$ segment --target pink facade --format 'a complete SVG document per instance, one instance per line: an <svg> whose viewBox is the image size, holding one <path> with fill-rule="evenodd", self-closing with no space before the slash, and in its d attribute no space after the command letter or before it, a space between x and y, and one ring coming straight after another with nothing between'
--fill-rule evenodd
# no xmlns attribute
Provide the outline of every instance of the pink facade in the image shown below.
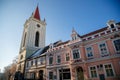
<svg viewBox="0 0 120 80"><path fill-rule="evenodd" d="M78 36L80 35L74 30L72 32L72 36L71 34L72 39L73 40L71 40L64 42L59 41L50 45L50 49L46 52L46 76L49 76L45 79L50 80L90 80L120 80L120 24L118 23L114 23L114 21L109 21L108 24L108 26L104 28L90 33L82 36ZM112 26L113 25L115 26Z"/></svg>

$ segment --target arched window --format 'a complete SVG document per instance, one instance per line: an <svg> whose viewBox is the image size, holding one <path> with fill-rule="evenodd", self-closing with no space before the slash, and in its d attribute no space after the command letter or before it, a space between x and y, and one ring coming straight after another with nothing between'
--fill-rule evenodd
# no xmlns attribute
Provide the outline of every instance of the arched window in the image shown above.
<svg viewBox="0 0 120 80"><path fill-rule="evenodd" d="M23 47L25 46L26 38L26 34L27 34L26 32L24 36Z"/></svg>
<svg viewBox="0 0 120 80"><path fill-rule="evenodd" d="M38 47L39 47L39 32L36 32L35 39L35 46Z"/></svg>

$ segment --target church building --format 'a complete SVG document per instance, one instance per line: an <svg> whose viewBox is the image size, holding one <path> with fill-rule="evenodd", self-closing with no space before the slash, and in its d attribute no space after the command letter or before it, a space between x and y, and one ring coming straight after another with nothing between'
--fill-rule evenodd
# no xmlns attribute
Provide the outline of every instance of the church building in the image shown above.
<svg viewBox="0 0 120 80"><path fill-rule="evenodd" d="M98 30L89 33L84 35L79 35L74 28L71 33L71 39L67 41L64 41L64 42L60 40L55 42L48 45L45 45L46 24L46 23L45 19L41 20L38 6L37 6L34 12L29 19L25 21L22 39L20 48L19 57L17 68L17 71L19 71L24 74L24 78L28 80L120 80L120 22L117 22L117 23L113 20L109 20L107 23L106 27L104 27Z"/></svg>

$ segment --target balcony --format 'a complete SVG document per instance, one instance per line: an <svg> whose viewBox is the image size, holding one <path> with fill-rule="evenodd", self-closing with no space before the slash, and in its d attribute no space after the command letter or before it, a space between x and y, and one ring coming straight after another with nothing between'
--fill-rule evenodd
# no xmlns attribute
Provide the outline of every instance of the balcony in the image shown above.
<svg viewBox="0 0 120 80"><path fill-rule="evenodd" d="M74 59L70 61L70 64L76 64L85 62L85 60L81 58L77 59Z"/></svg>

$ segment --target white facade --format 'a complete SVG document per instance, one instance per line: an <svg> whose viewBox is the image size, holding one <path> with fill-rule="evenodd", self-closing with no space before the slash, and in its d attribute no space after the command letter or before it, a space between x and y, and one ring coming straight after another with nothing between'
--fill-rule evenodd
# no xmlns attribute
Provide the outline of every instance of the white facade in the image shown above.
<svg viewBox="0 0 120 80"><path fill-rule="evenodd" d="M37 7L34 13L34 14L32 14L32 16L27 20L26 21L24 25L24 28L22 37L20 49L18 62L17 69L17 70L21 70L19 71L23 72L25 64L25 59L26 59L31 55L37 50L41 48L45 47L45 42L46 24L45 20L42 21L42 20L35 17L36 16L39 16L39 13L38 7ZM38 13L37 15L35 13Z"/></svg>

